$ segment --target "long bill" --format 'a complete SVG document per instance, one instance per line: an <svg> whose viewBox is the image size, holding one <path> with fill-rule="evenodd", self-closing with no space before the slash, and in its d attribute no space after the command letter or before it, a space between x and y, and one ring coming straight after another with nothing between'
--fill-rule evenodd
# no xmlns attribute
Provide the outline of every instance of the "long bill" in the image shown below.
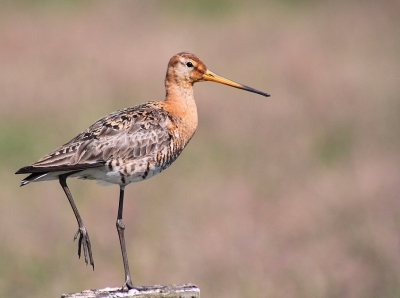
<svg viewBox="0 0 400 298"><path fill-rule="evenodd" d="M203 75L203 79L206 81L211 81L223 84L244 90L262 95L268 97L270 96L270 94L263 92L245 85L238 83L235 82L220 76L208 70L207 70L205 74Z"/></svg>

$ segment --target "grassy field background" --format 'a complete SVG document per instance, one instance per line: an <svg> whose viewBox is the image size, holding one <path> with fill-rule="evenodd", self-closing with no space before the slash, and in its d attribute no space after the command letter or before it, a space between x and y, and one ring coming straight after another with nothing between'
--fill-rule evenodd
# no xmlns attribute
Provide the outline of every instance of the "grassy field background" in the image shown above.
<svg viewBox="0 0 400 298"><path fill-rule="evenodd" d="M44 182L19 188L20 176L13 175L16 170L31 163L70 139L100 117L110 112L149 100L162 100L165 92L163 83L168 59L178 52L189 51L198 55L213 72L272 94L272 98L266 98L217 84L201 83L194 85L199 112L199 128L191 143L171 168L148 181L127 187L124 215L129 258L134 283L142 285L193 282L201 288L202 297L364 297L400 297L400 6L398 1L247 1L206 1L1 1L0 8L0 297L59 297L61 293L123 285L123 269L115 223L118 201L118 186L102 187L93 182L70 180L69 184L91 238L95 263L94 272L77 258L77 244L71 241L78 225L58 182Z"/></svg>

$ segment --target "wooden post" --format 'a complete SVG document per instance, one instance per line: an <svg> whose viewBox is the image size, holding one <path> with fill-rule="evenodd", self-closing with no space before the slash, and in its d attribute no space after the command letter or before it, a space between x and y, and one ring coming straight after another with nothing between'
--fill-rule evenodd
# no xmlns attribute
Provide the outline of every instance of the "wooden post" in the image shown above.
<svg viewBox="0 0 400 298"><path fill-rule="evenodd" d="M135 289L124 291L120 288L107 288L95 290L86 290L79 293L63 294L61 298L115 298L115 297L122 298L200 298L200 289L196 285L190 284L186 284L182 285L166 285L144 286L139 286Z"/></svg>

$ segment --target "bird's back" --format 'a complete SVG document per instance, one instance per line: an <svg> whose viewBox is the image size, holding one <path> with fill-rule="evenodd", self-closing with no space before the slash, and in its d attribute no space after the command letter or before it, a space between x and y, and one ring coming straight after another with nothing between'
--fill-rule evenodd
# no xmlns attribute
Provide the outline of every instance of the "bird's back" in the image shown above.
<svg viewBox="0 0 400 298"><path fill-rule="evenodd" d="M98 120L87 129L68 142L27 167L22 168L16 173L33 173L21 182L22 185L35 181L50 180L57 179L60 173L78 171L73 176L84 179L95 179L101 182L125 185L129 183L146 179L151 177L165 169L177 158L192 136L194 132L189 131L182 119L168 112L165 102L149 102L114 112Z"/></svg>

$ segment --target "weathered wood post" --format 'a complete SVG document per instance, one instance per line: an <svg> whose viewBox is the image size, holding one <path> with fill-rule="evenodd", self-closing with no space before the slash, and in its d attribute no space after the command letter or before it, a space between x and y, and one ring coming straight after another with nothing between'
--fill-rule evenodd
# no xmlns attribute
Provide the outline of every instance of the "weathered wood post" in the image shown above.
<svg viewBox="0 0 400 298"><path fill-rule="evenodd" d="M107 288L95 290L86 290L82 292L77 293L63 294L61 298L125 298L200 298L200 289L196 285L190 284L185 284L181 285L165 285L143 286L127 291L122 291L121 288Z"/></svg>

